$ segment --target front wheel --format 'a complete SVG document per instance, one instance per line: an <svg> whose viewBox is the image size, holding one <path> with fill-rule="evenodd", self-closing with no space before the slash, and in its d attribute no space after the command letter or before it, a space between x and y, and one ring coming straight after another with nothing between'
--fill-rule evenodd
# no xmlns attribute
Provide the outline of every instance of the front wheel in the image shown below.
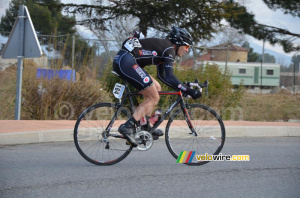
<svg viewBox="0 0 300 198"><path fill-rule="evenodd" d="M168 148L173 157L177 159L177 163L184 163L188 165L200 165L210 162L208 161L204 161L200 158L196 159L201 155L218 155L223 147L225 140L225 128L222 120L218 114L212 109L204 105L196 104L192 104L186 108L187 112L181 111L181 109L174 113L174 114L169 120L166 127L165 136L165 140ZM190 129L189 124L190 123L193 130ZM184 116L188 113L188 116Z"/></svg>
<svg viewBox="0 0 300 198"><path fill-rule="evenodd" d="M128 154L132 151L132 146L130 146L126 143L127 141L120 135L118 131L118 127L128 119L131 114L130 110L122 107L119 109L117 109L115 104L107 103L99 103L88 108L80 115L76 123L74 130L74 141L77 149L83 158L92 163L98 165L111 165L119 162L129 155Z"/></svg>

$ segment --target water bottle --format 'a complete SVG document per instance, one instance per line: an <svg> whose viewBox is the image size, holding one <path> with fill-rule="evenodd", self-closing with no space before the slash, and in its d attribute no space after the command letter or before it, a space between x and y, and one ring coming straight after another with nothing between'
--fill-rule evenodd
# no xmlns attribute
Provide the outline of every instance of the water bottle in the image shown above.
<svg viewBox="0 0 300 198"><path fill-rule="evenodd" d="M154 114L150 119L149 117L149 122L153 125L159 120L162 112L160 111L162 110L156 110Z"/></svg>
<svg viewBox="0 0 300 198"><path fill-rule="evenodd" d="M140 120L140 125L142 126L147 124L147 121L145 116L143 116Z"/></svg>

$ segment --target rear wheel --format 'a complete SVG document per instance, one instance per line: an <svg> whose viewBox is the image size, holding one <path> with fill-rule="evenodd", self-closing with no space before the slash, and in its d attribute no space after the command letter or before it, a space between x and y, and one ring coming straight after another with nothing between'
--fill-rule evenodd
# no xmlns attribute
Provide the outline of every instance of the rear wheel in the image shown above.
<svg viewBox="0 0 300 198"><path fill-rule="evenodd" d="M129 155L132 149L132 146L130 146L125 142L127 142L118 131L118 127L128 119L131 114L130 110L125 108L117 109L115 104L107 103L101 103L92 106L86 109L79 117L76 123L74 130L74 141L77 149L81 156L88 161L94 164L99 165L111 165L119 162Z"/></svg>
<svg viewBox="0 0 300 198"><path fill-rule="evenodd" d="M196 104L192 104L187 108L187 112L189 116L190 121L196 134L196 136L189 127L188 123L182 110L178 110L169 120L166 127L165 138L167 146L169 150L172 155L176 159L178 163L184 163L188 165L200 165L210 162L206 161L197 160L196 155L205 155L206 153L209 155L218 155L223 147L225 140L225 128L222 120L218 114L212 109L204 105Z"/></svg>

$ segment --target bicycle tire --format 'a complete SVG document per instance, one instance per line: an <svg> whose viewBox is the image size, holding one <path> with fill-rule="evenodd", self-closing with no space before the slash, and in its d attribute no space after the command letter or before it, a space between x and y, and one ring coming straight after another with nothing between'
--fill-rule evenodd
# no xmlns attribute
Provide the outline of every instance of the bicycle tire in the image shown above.
<svg viewBox="0 0 300 198"><path fill-rule="evenodd" d="M198 104L191 104L187 109L191 122L194 128L197 133L197 136L192 135L191 130L188 126L188 123L185 118L182 109L180 109L171 116L166 126L165 139L168 149L174 158L177 159L177 163L183 163L187 165L202 165L207 163L210 161L197 161L196 155L205 155L206 153L209 155L218 155L222 149L224 145L225 141L225 127L221 118L213 109L204 105ZM184 160L182 155L181 158L182 162L178 157L182 151L194 151L195 155L191 161L187 161L187 156Z"/></svg>
<svg viewBox="0 0 300 198"><path fill-rule="evenodd" d="M117 163L121 161L127 157L131 151L133 147L126 144L126 139L109 136L107 139L109 141L108 145L103 138L103 133L109 124L117 110L116 105L111 103L100 103L92 106L86 109L79 117L75 125L74 130L74 142L78 151L83 158L92 163L96 165L112 165ZM131 115L131 110L124 108L120 109L116 118L109 132L111 134L120 135L117 130L120 125Z"/></svg>

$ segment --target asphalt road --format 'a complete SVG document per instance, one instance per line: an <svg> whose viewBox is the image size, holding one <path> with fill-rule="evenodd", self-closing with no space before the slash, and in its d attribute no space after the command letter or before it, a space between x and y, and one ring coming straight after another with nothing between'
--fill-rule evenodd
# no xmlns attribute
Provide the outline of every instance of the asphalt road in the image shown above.
<svg viewBox="0 0 300 198"><path fill-rule="evenodd" d="M113 166L100 167L89 163L80 156L72 142L64 143L48 143L0 147L0 198L27 197L61 197L65 198L88 197L156 197L249 197L300 197L300 137L274 138L268 138L227 138L222 153L228 155L241 154L250 156L250 162L211 162L202 166L194 167L181 164L176 164L176 160L170 155L163 140L156 141L151 150L144 152L133 152L124 160Z"/></svg>

